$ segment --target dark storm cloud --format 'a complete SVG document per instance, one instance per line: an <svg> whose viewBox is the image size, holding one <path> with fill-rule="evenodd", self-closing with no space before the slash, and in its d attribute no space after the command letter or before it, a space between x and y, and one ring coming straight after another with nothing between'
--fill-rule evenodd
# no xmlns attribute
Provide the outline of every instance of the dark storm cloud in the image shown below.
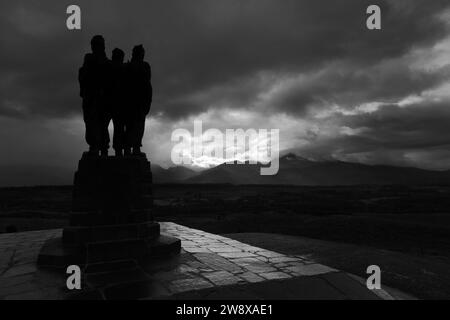
<svg viewBox="0 0 450 320"><path fill-rule="evenodd" d="M258 101L256 97L271 88L267 85L255 85L259 80L258 75L261 71L272 72L276 75L303 73L310 75L320 71L330 63L342 61L345 69L330 69L319 74L317 81L303 83L299 86L292 86L266 103L270 112L285 111L302 115L305 108L325 99L329 102L360 103L373 97L380 99L391 99L398 96L427 89L441 79L441 74L412 73L406 65L392 65L380 70L378 64L386 59L399 58L414 47L430 45L445 34L446 30L442 22L435 17L447 4L441 0L430 4L424 1L408 2L402 1L382 2L384 28L382 32L370 32L365 27L365 9L369 1L289 1L283 4L264 1L253 7L245 7L227 24L216 28L220 36L193 42L200 51L194 52L193 61L176 69L183 70L188 66L186 81L191 84L175 100L168 99L164 109L171 115L183 115L192 108L197 112L217 103L216 97L220 96L222 104L243 108L250 108ZM203 96L185 109L180 108L180 101L191 101L192 93ZM235 94L241 91L245 76L251 84L245 95ZM345 98L346 93L347 99L332 101L336 98Z"/></svg>
<svg viewBox="0 0 450 320"><path fill-rule="evenodd" d="M405 107L390 104L379 107L378 111L351 115L336 114L331 117L339 129L346 129L354 133L347 134L325 135L318 134L310 140L310 144L301 149L301 153L312 158L325 158L382 164L417 166L435 169L448 169L448 162L450 155L450 131L448 127L450 120L450 105L449 101L424 102L422 101Z"/></svg>
<svg viewBox="0 0 450 320"><path fill-rule="evenodd" d="M366 128L365 132L360 136L372 141L372 145L375 144L391 149L419 149L424 148L450 145L450 131L447 126L450 122L450 105L448 100L443 102L428 102L415 104L407 107L402 107L395 105L387 105L383 106L376 112L344 117L342 120L342 124L352 128Z"/></svg>
<svg viewBox="0 0 450 320"><path fill-rule="evenodd" d="M1 157L3 165L20 161L67 163L77 158L84 147L77 73L84 54L88 51L90 38L97 33L105 36L108 53L116 46L126 50L128 60L133 45L143 43L153 70L154 101L150 115L154 117L146 145L159 161L170 161L170 132L180 124L187 127L204 112L209 110L210 122L221 128L233 128L241 125L238 120L240 114L245 116L245 123L257 128L280 128L281 143L307 156L366 162L424 166L431 168L447 168L450 160L448 124L450 100L448 95L429 96L424 93L450 82L448 57L436 69L426 65L436 57L427 55L449 35L448 22L441 17L450 7L449 0L283 0L206 0L122 1L116 0L76 1L82 10L82 31L68 31L65 26L67 1L49 1L18 0L0 3L0 119L2 136L11 139L0 139L0 150L8 150L8 158ZM366 30L366 9L369 4L379 4L382 10L382 31ZM419 100L401 108L397 102L416 95ZM382 103L369 113L357 107L376 103ZM227 116L228 110L238 110L234 116ZM450 53L450 41L444 49Z"/></svg>
<svg viewBox="0 0 450 320"><path fill-rule="evenodd" d="M435 17L448 5L448 1L377 1L383 11L383 31L370 33L365 27L365 10L372 1L358 0L335 1L315 0L296 1L254 0L247 1L199 0L192 1L171 0L167 1L81 1L83 28L81 32L65 31L65 9L69 3L57 1L16 1L2 4L0 67L2 71L0 78L0 113L7 116L40 115L50 117L63 117L79 112L79 104L76 73L92 34L103 33L108 42L108 51L117 45L129 51L134 44L143 43L147 49L153 68L155 94L154 113L176 118L198 113L214 106L249 107L255 104L256 96L268 89L268 84L252 84L261 72L312 74L332 62L341 61L354 70L343 75L331 70L320 79L321 84L308 84L301 88L292 87L292 91L276 98L269 109L294 111L315 102L317 98L341 97L355 85L362 100L378 95L395 96L390 80L394 77L396 83L405 83L405 88L398 87L398 96L409 90L421 90L434 84L435 76L420 76L418 80L408 72L392 75L386 70L388 81L375 84L370 82L370 68L385 59L399 57L415 46L431 45L443 36L445 29L443 23Z"/></svg>
<svg viewBox="0 0 450 320"><path fill-rule="evenodd" d="M370 102L394 102L410 95L419 94L440 84L450 78L450 67L445 67L435 71L419 70L413 70L401 61L394 61L380 64L373 67L362 69L347 67L335 67L323 70L317 75L311 75L307 81L301 80L280 93L275 99L273 104L278 105L281 109L294 114L309 107L317 109L326 108L335 103L343 108L352 108L358 105ZM303 105L303 109L298 107Z"/></svg>
<svg viewBox="0 0 450 320"><path fill-rule="evenodd" d="M0 78L0 112L5 115L20 117L38 116L47 117L64 117L79 112L78 89L76 85L77 70L76 66L81 59L75 54L80 52L81 36L64 32L65 21L61 19L61 12L64 16L66 6L62 3L44 6L35 1L2 3L1 11L0 36L2 40L0 58L0 67L2 71Z"/></svg>

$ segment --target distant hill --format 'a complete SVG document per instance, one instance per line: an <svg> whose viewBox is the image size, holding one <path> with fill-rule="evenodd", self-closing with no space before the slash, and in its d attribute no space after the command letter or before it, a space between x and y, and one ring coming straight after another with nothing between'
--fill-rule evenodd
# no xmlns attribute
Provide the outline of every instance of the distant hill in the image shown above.
<svg viewBox="0 0 450 320"><path fill-rule="evenodd" d="M383 165L369 165L339 161L315 161L303 158L292 153L290 153L280 158L278 174L271 176L264 176L260 175L261 164L252 165L248 164L238 164L230 165L222 164L213 168L198 172L182 166L171 167L166 169L158 165L152 165L153 183L220 184L226 183L235 184L274 184L320 186L341 185L383 185L390 184L413 185L450 185L450 171L436 171L407 167L399 167ZM45 166L0 166L0 187L13 186L56 185L71 185L73 181L74 169Z"/></svg>
<svg viewBox="0 0 450 320"><path fill-rule="evenodd" d="M182 166L170 167L166 169L158 165L152 165L151 168L152 168L153 182L156 183L174 183L183 181L188 179L198 174L197 172L188 168Z"/></svg>
<svg viewBox="0 0 450 320"><path fill-rule="evenodd" d="M11 166L0 166L0 187L34 186L43 185L72 185L76 168L66 168L50 166L16 165ZM172 183L182 181L192 177L197 174L197 172L188 168L179 166L165 169L158 165L152 165L153 181L156 183Z"/></svg>
<svg viewBox="0 0 450 320"><path fill-rule="evenodd" d="M203 172L185 181L187 183L220 183L243 184L281 184L304 185L355 185L362 184L373 185L396 184L412 185L435 184L450 184L450 171L432 171L409 167L400 167L381 165L369 165L339 161L314 161L303 158L291 153L280 158L279 167L279 172L273 176L260 176L260 170L261 164L254 165L246 164L241 164L229 165L223 164Z"/></svg>
<svg viewBox="0 0 450 320"><path fill-rule="evenodd" d="M0 187L32 186L45 185L73 185L74 171L75 170L61 167L32 165L10 165L6 166L0 166Z"/></svg>

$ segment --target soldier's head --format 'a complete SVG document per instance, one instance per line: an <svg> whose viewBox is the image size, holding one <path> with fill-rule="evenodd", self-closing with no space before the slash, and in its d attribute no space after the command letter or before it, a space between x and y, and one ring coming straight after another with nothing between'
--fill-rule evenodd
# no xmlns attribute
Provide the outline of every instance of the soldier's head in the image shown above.
<svg viewBox="0 0 450 320"><path fill-rule="evenodd" d="M105 52L105 42L104 38L100 35L95 35L91 40L91 47L92 51L94 54L103 53Z"/></svg>
<svg viewBox="0 0 450 320"><path fill-rule="evenodd" d="M112 52L112 61L113 63L122 64L124 60L124 51L118 48L115 48Z"/></svg>
<svg viewBox="0 0 450 320"><path fill-rule="evenodd" d="M145 55L145 51L143 46L141 45L137 45L133 47L132 54L132 60L137 61L143 61Z"/></svg>

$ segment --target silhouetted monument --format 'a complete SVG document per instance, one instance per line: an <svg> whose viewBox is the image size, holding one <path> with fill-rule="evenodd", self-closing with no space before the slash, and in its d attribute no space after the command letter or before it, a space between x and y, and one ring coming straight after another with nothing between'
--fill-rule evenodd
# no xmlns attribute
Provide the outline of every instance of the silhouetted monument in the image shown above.
<svg viewBox="0 0 450 320"><path fill-rule="evenodd" d="M83 116L86 128L86 141L89 146L89 155L97 155L100 150L104 156L106 154L109 146L109 134L107 129L108 117L107 89L108 89L110 62L105 53L105 43L102 36L96 34L91 41L91 46L92 52L85 55L83 65L79 71L80 95L82 99Z"/></svg>
<svg viewBox="0 0 450 320"><path fill-rule="evenodd" d="M127 147L133 148L133 154L137 155L141 154L142 139L144 134L145 124L145 117L149 112L152 99L151 72L150 65L144 61L145 51L142 45L138 45L133 48L131 61L127 65L127 73L128 93L130 104L128 116L128 124L127 129L129 128L130 132L127 136Z"/></svg>
<svg viewBox="0 0 450 320"><path fill-rule="evenodd" d="M128 127L127 114L128 110L132 106L127 104L127 98L126 67L124 63L124 53L121 49L115 48L112 52L112 56L110 92L111 114L114 126L113 145L116 156L122 156L124 151L128 147L125 145L126 139L125 134L129 132ZM129 151L125 153L129 156Z"/></svg>
<svg viewBox="0 0 450 320"><path fill-rule="evenodd" d="M40 265L59 266L63 267L72 264L80 264L84 265L121 260L145 261L150 257L179 252L181 240L160 234L159 224L152 219L152 176L150 163L140 149L145 127L145 118L149 111L152 99L151 74L150 65L143 60L145 52L142 45L134 46L131 61L124 65L124 51L115 48L110 61L105 54L105 43L103 37L97 35L92 38L91 43L92 53L85 54L83 66L79 70L80 93L82 100L83 115L86 126L86 140L89 146L89 151L84 153L80 161L74 178L73 201L70 226L63 229L63 237L49 241L42 248L38 261ZM114 126L113 147L117 156L108 156L109 140L108 125L112 118Z"/></svg>

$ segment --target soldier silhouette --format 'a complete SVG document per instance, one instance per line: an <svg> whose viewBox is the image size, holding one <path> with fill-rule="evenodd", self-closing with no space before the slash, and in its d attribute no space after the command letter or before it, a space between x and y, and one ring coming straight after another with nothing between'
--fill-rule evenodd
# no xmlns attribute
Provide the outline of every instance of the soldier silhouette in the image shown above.
<svg viewBox="0 0 450 320"><path fill-rule="evenodd" d="M107 99L108 76L109 62L105 52L105 43L104 38L100 35L95 35L91 41L91 48L92 52L85 55L83 65L79 71L80 96L82 97L83 118L85 123L86 129L85 137L89 147L89 155L98 155L99 149L102 155L107 155L107 151L109 146L108 120Z"/></svg>
<svg viewBox="0 0 450 320"><path fill-rule="evenodd" d="M127 92L127 99L129 103L127 107L126 134L126 141L125 154L130 154L131 147L133 151L133 155L143 155L140 149L142 145L142 140L145 128L145 120L146 116L149 112L152 100L151 69L150 64L144 61L145 51L143 45L138 45L133 48L131 61L127 63L126 69L127 74L126 76L128 89Z"/></svg>
<svg viewBox="0 0 450 320"><path fill-rule="evenodd" d="M127 117L126 86L126 77L124 59L124 53L120 48L115 48L112 52L112 59L110 77L111 83L109 96L110 100L111 112L114 127L113 146L116 156L123 156L123 152L126 147L125 144L125 133L127 122Z"/></svg>

